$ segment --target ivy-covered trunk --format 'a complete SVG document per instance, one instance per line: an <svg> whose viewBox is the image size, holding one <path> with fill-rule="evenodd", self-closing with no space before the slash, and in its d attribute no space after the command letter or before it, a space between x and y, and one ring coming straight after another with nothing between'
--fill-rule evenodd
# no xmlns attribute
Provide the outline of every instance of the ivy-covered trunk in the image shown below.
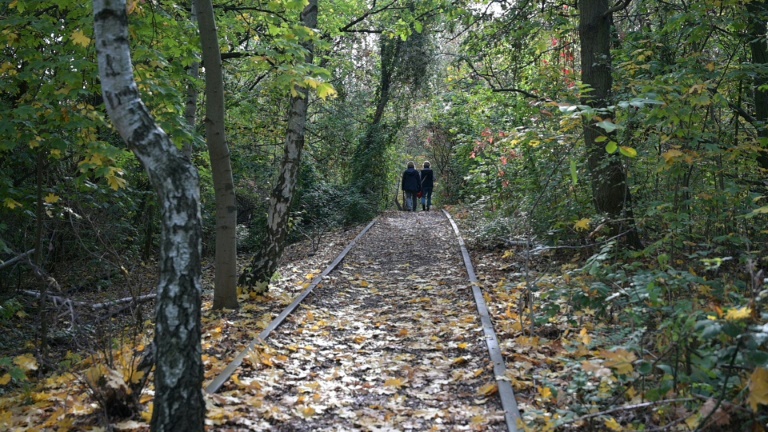
<svg viewBox="0 0 768 432"><path fill-rule="evenodd" d="M228 146L226 141L225 126L225 108L223 74L214 13L211 0L194 0L201 38L206 87L206 113L205 117L206 141L210 158L216 206L215 217L216 221L215 248L215 276L213 309L230 308L238 308L237 291L237 256L236 235L237 213L236 199Z"/></svg>
<svg viewBox="0 0 768 432"><path fill-rule="evenodd" d="M175 146L164 131L160 129L141 100L132 72L125 0L94 0L94 27L102 92L107 111L117 130L145 168L160 202L162 230L159 281L157 291L155 342L156 348L155 393L151 426L153 431L204 431L205 406L202 392L203 366L201 359L201 295L200 274L201 235L200 200L197 171Z"/></svg>
<svg viewBox="0 0 768 432"><path fill-rule="evenodd" d="M597 212L607 215L611 220L611 227L615 234L626 233L625 240L630 246L638 248L642 246L634 226L631 204L631 197L627 184L625 171L618 154L609 154L605 148L605 143L615 139L615 131L604 130L595 125L599 120L593 117L585 117L583 121L584 137L587 154L587 164L591 180L593 200ZM582 0L579 4L580 17L579 32L581 47L581 64L582 82L592 90L583 93L581 102L599 111L605 109L610 105L612 81L612 62L610 49L612 13L608 0ZM610 112L600 113L602 120L612 120ZM596 139L601 136L606 136L608 140L600 142Z"/></svg>
<svg viewBox="0 0 768 432"><path fill-rule="evenodd" d="M267 239L253 258L249 267L240 275L240 284L251 288L258 293L265 292L268 288L269 281L277 269L279 262L284 250L288 230L289 212L297 181L305 139L305 128L308 106L308 89L297 87L295 92L299 93L291 97L287 125L287 129L284 153L275 187L271 192L268 216L268 232ZM317 24L318 7L317 0L310 0L301 15L303 25L309 28L315 28ZM305 44L307 53L305 61L309 64L313 62L313 45L310 41Z"/></svg>

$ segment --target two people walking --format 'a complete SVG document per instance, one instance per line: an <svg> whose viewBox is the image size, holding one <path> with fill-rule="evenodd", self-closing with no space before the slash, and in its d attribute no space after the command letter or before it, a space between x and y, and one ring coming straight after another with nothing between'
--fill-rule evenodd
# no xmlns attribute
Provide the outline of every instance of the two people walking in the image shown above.
<svg viewBox="0 0 768 432"><path fill-rule="evenodd" d="M416 211L419 195L421 192L421 198L422 210L429 211L431 206L431 200L434 183L434 179L433 172L428 161L424 161L422 172L416 171L414 162L410 161L407 164L407 169L403 172L401 184L405 194L406 208L409 211Z"/></svg>

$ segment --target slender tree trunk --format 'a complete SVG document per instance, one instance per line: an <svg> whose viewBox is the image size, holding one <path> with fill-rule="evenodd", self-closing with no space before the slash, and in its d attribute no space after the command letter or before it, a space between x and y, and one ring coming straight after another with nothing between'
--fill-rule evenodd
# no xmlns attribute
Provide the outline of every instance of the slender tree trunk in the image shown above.
<svg viewBox="0 0 768 432"><path fill-rule="evenodd" d="M605 142L595 141L600 136L607 135L609 140L615 140L615 132L609 133L594 125L599 121L594 118L584 118L584 136L587 153L588 168L590 172L593 197L593 201L597 212L605 214L611 219L614 232L629 231L625 239L630 246L638 248L642 246L635 229L631 206L631 198L626 179L626 174L618 154L608 154L605 149ZM579 4L580 15L579 32L581 48L582 81L592 90L582 96L582 103L596 109L605 109L610 105L612 81L612 64L610 48L611 36L611 17L608 0L581 0ZM601 118L611 120L611 114L603 113Z"/></svg>
<svg viewBox="0 0 768 432"><path fill-rule="evenodd" d="M190 66L188 71L191 81L187 88L187 96L185 106L185 119L192 130L196 129L196 114L198 95L198 91L197 87L194 83L199 77L200 66L199 62L195 61ZM183 151L184 154L190 161L192 157L193 149L191 140L190 142L184 144ZM191 7L191 21L197 26L197 9L194 0L193 0Z"/></svg>
<svg viewBox="0 0 768 432"><path fill-rule="evenodd" d="M214 13L211 0L193 0L197 11L205 70L206 92L206 115L205 119L206 141L210 157L216 205L215 283L213 309L230 308L238 308L237 291L237 260L236 237L237 212L236 201L229 151L226 140L224 119L225 113L223 74Z"/></svg>
<svg viewBox="0 0 768 432"><path fill-rule="evenodd" d="M755 1L746 4L749 15L749 42L752 64L763 69L763 73L756 73L753 81L755 112L759 137L768 139L768 89L760 89L768 84L768 74L765 70L768 66L768 43L766 37L768 14L768 0ZM761 168L768 169L768 149L760 152L757 159Z"/></svg>
<svg viewBox="0 0 768 432"><path fill-rule="evenodd" d="M202 391L203 371L200 338L201 334L200 315L201 308L200 261L201 247L200 198L197 170L175 146L164 131L160 129L141 100L132 72L125 0L94 0L94 27L102 92L107 111L118 132L143 165L158 196L161 212L162 234L161 240L160 275L157 292L155 340L156 350L155 393L151 426L153 431L204 431L205 404Z"/></svg>
<svg viewBox="0 0 768 432"><path fill-rule="evenodd" d="M275 187L271 193L268 217L268 238L251 262L250 268L246 269L240 277L240 283L249 287L254 288L256 292L265 292L268 288L269 281L277 268L284 249L288 228L289 211L297 182L303 148L305 141L305 128L308 106L308 90L304 88L296 88L299 94L291 99L284 153ZM301 15L303 25L309 28L315 28L317 24L318 7L317 0L310 0ZM313 63L313 42L308 42L304 45L307 50L306 63Z"/></svg>

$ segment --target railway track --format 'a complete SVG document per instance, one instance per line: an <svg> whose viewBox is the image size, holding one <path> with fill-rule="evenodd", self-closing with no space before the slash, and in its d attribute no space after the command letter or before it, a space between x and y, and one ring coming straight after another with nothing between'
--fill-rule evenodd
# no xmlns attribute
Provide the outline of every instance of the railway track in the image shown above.
<svg viewBox="0 0 768 432"><path fill-rule="evenodd" d="M516 431L519 413L511 385L505 378L505 366L493 326L468 253L457 226L448 212L388 213L372 221L346 247L230 364L205 387L228 415L223 430L333 430L471 430Z"/></svg>

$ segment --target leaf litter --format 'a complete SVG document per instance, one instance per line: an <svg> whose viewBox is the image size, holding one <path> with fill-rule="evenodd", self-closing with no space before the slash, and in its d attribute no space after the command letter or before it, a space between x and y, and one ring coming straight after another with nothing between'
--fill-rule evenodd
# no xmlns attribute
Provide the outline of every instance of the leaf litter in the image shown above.
<svg viewBox="0 0 768 432"><path fill-rule="evenodd" d="M507 430L484 338L456 240L448 222L440 213L391 213L385 214L348 254L342 265L323 280L303 303L265 342L250 353L237 373L212 399L214 408L208 416L219 430L332 431L435 430Z"/></svg>

